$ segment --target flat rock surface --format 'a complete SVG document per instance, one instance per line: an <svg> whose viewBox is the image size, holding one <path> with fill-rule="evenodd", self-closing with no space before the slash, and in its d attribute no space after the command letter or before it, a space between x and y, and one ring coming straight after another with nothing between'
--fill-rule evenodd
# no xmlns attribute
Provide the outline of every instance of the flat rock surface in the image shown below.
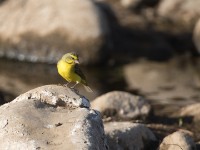
<svg viewBox="0 0 200 150"><path fill-rule="evenodd" d="M104 130L101 118L98 112L94 110L89 109L89 103L86 99L79 95L75 93L70 89L66 87L50 85L49 86L45 86L34 89L26 93L21 95L11 102L3 105L0 108L0 149L3 150L10 149L8 150L25 149L29 150L44 149L71 149L75 150L84 149L106 149L106 144L104 134Z"/></svg>

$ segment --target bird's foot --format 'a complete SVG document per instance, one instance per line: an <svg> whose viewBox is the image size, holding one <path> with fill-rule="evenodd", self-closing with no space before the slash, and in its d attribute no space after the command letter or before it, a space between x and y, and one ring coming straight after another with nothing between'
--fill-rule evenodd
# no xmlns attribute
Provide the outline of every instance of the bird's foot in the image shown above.
<svg viewBox="0 0 200 150"><path fill-rule="evenodd" d="M69 83L62 85L65 87L69 87L69 86L71 82L67 82Z"/></svg>
<svg viewBox="0 0 200 150"><path fill-rule="evenodd" d="M77 84L78 86L78 82L77 82L70 88L74 89Z"/></svg>

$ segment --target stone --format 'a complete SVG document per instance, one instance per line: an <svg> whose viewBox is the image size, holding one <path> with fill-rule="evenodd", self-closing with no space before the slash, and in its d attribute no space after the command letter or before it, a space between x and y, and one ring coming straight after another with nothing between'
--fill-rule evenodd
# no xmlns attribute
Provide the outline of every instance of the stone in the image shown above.
<svg viewBox="0 0 200 150"><path fill-rule="evenodd" d="M107 146L104 133L104 129L100 115L98 111L93 110L89 108L90 104L88 100L84 97L78 94L72 90L66 87L53 85L49 85L40 87L27 92L27 93L21 95L11 102L3 105L0 108L0 149L3 150L10 149L8 150L25 149L29 150L44 149L71 149L75 150L82 149L99 149L106 150Z"/></svg>
<svg viewBox="0 0 200 150"><path fill-rule="evenodd" d="M163 17L163 19L167 19L171 21L180 24L178 25L187 26L191 26L193 27L199 18L200 16L200 12L199 8L200 4L200 1L194 0L162 0L159 5L158 7L158 11L157 12L160 17Z"/></svg>
<svg viewBox="0 0 200 150"><path fill-rule="evenodd" d="M182 131L177 131L171 134L164 138L161 144L160 145L159 150L181 150L179 149L188 150L196 150L196 146L192 138L188 133L181 130Z"/></svg>
<svg viewBox="0 0 200 150"><path fill-rule="evenodd" d="M89 102L84 96L80 96L77 92L67 87L66 88L62 86L56 86L49 85L45 86L39 87L38 88L31 90L21 95L14 100L15 102L20 101L22 101L28 99L37 99L41 101L43 103L49 104L55 106L60 106L70 108L74 108L83 107L88 108L90 107L90 103Z"/></svg>
<svg viewBox="0 0 200 150"><path fill-rule="evenodd" d="M75 51L82 57L82 62L91 64L97 62L101 59L102 47L106 45L106 38L109 34L109 28L103 13L100 8L96 6L95 2L91 0L52 0L21 0L17 1L13 0L8 0L0 5L0 43L0 56L4 56L21 60L26 60L34 62L46 62L55 63L64 54L68 52Z"/></svg>
<svg viewBox="0 0 200 150"><path fill-rule="evenodd" d="M148 116L150 112L151 108L151 107L147 100L146 100L140 96L133 95L127 92L119 91L113 91L108 93L107 93L100 96L93 100L91 103L93 109L100 111L103 116L110 117L117 117L118 119L122 119L127 120L139 118L144 118Z"/></svg>
<svg viewBox="0 0 200 150"><path fill-rule="evenodd" d="M136 123L126 122L110 122L104 124L105 129L105 133L108 141L108 144L111 150L125 150L123 149L130 150L135 150L148 149L149 147L153 148L153 146L156 150L156 145L153 144L156 144L157 140L155 136L150 129L149 129L144 125Z"/></svg>

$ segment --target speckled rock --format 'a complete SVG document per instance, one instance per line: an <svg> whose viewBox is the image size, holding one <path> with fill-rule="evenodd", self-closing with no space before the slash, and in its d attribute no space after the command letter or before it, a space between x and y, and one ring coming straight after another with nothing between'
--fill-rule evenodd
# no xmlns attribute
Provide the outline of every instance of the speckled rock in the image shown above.
<svg viewBox="0 0 200 150"><path fill-rule="evenodd" d="M123 149L130 150L135 150L148 149L149 145L151 148L151 149L155 148L156 150L156 138L150 129L149 129L144 125L135 123L125 122L109 122L111 123L106 123L104 124L105 128L105 132L107 137L109 146L111 150L125 150Z"/></svg>
<svg viewBox="0 0 200 150"><path fill-rule="evenodd" d="M93 109L95 109L101 112L103 116L109 117L111 116L115 116L118 118L128 120L128 119L141 118L148 116L150 112L151 108L151 107L147 100L139 96L133 95L127 92L118 91L114 91L105 94L101 96L96 98L91 104Z"/></svg>
<svg viewBox="0 0 200 150"><path fill-rule="evenodd" d="M106 45L106 38L109 33L109 29L103 13L99 7L98 8L93 0L45 0L21 0L17 1L13 0L8 0L0 5L0 42L0 56L5 56L11 58L16 58L20 60L47 62L56 62L65 52L76 51L82 56L82 62L86 63L90 62L91 63L99 61L100 57L101 57L102 47Z"/></svg>
<svg viewBox="0 0 200 150"><path fill-rule="evenodd" d="M186 150L196 150L196 146L191 136L188 135L187 132L182 131L178 131L171 134L164 138L159 148L159 150L181 150L179 149Z"/></svg>
<svg viewBox="0 0 200 150"><path fill-rule="evenodd" d="M87 99L82 96L77 94L69 88L60 86L53 85L49 85L34 89L26 93L21 95L11 102L3 105L0 108L0 150L12 150L25 149L29 150L44 149L71 149L75 150L84 149L108 149L105 141L104 130L101 118L99 112L88 108L90 105Z"/></svg>
<svg viewBox="0 0 200 150"><path fill-rule="evenodd" d="M88 108L90 107L90 103L89 102L85 97L78 94L77 95L77 91L74 90L67 87L61 86L52 85L48 85L46 86L38 87L38 88L31 90L21 95L14 100L15 102L22 101L28 99L35 99L39 100L43 103L49 104L55 106L60 106L70 108L74 108L83 107Z"/></svg>

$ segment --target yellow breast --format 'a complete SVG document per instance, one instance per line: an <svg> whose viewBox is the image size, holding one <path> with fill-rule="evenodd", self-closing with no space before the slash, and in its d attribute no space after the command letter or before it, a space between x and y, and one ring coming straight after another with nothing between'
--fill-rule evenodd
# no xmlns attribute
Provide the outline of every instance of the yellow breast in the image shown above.
<svg viewBox="0 0 200 150"><path fill-rule="evenodd" d="M81 80L80 76L77 75L74 71L74 65L66 63L65 61L61 60L60 60L57 65L58 72L63 78L69 82L81 82Z"/></svg>

